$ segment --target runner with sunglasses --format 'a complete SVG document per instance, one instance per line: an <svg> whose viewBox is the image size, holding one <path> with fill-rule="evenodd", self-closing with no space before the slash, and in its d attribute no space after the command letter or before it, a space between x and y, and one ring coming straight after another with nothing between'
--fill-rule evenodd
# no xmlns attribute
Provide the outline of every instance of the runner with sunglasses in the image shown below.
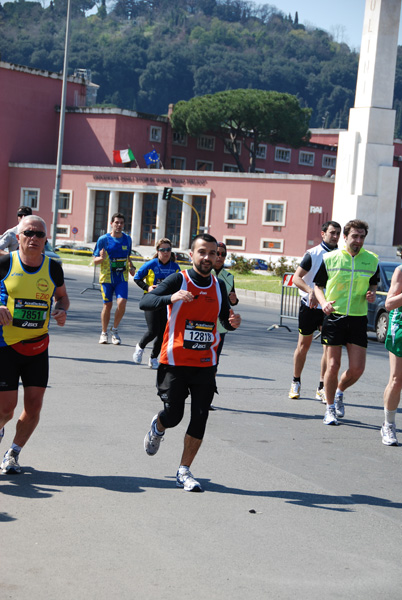
<svg viewBox="0 0 402 600"><path fill-rule="evenodd" d="M21 473L21 468L18 462L19 453L25 445L34 431L39 421L44 395L48 380L49 363L48 354L48 330L50 317L54 318L59 326L65 325L69 301L64 281L63 271L60 264L44 255L44 249L46 241L46 224L39 216L27 216L20 222L17 237L20 245L18 250L4 256L0 256L0 441L4 434L4 426L12 417L18 401L18 387L20 377L24 388L24 407L17 424L15 437L11 446L4 456L0 469L5 473Z"/></svg>
<svg viewBox="0 0 402 600"><path fill-rule="evenodd" d="M169 275L180 271L179 265L175 262L171 247L171 241L167 238L161 238L156 245L156 252L151 260L145 263L134 276L135 283L143 290L145 294L153 290ZM147 324L148 330L137 344L133 356L133 360L135 364L141 364L144 350L147 344L154 340L153 346L149 360L148 366L153 369L158 369L158 358L161 348L163 336L167 320L167 312L165 307L161 310L157 311L144 311Z"/></svg>

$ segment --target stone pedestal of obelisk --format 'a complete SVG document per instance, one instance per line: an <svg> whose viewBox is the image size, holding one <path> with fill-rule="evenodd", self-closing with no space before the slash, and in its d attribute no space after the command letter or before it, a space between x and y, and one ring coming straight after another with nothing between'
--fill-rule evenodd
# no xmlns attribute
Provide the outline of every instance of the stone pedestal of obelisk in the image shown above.
<svg viewBox="0 0 402 600"><path fill-rule="evenodd" d="M333 219L344 225L348 220L356 218L367 221L369 225L369 232L365 246L378 254L381 259L397 259L393 242L396 201L399 169L393 166L395 112L392 108L393 100L401 0L366 0L365 13L354 108L350 111L348 131L340 134L334 197Z"/></svg>

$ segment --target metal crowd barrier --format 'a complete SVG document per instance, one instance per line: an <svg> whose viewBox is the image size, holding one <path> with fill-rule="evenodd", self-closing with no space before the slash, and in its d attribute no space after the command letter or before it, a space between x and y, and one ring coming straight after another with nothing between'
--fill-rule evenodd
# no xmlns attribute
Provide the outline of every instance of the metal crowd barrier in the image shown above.
<svg viewBox="0 0 402 600"><path fill-rule="evenodd" d="M285 273L282 282L281 296L280 313L279 318L280 316L279 324L275 324L269 327L267 331L281 327L285 327L288 331L292 331L288 326L283 324L284 319L298 320L300 304L300 297L298 289L293 283L293 277L294 273Z"/></svg>
<svg viewBox="0 0 402 600"><path fill-rule="evenodd" d="M101 291L101 287L99 283L99 265L94 265L93 276L92 284L88 287L81 291L81 294L83 294L88 290L96 290Z"/></svg>

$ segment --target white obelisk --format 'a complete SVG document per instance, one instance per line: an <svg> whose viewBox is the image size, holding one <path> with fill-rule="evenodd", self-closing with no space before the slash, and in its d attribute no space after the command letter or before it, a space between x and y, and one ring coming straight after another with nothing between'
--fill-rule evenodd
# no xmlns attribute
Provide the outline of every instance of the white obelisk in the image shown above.
<svg viewBox="0 0 402 600"><path fill-rule="evenodd" d="M348 131L340 134L334 197L333 218L343 226L348 220L356 218L367 221L369 225L369 232L365 246L379 254L382 259L396 258L393 242L396 200L399 169L393 166L395 112L392 108L393 100L401 0L366 0L365 13L354 108L350 110Z"/></svg>

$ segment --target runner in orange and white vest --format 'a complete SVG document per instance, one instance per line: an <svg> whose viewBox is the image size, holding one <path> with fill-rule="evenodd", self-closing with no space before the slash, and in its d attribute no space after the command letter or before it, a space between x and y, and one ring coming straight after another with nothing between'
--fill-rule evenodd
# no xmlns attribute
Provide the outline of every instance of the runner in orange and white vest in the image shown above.
<svg viewBox="0 0 402 600"><path fill-rule="evenodd" d="M204 435L210 407L216 388L215 380L217 359L217 350L220 340L217 324L218 317L225 328L230 331L237 329L241 321L240 315L234 313L229 304L225 283L210 274L216 262L217 240L209 234L201 234L194 239L190 253L193 263L193 268L169 276L155 289L143 297L139 304L141 310L158 310L165 306L168 311L168 320L164 335L157 376L158 393L165 406L152 420L150 430L145 436L144 447L148 455L155 455L165 434L166 429L177 426L183 418L186 397L191 394L191 417L184 441L184 448L176 478L176 485L187 491L202 491L201 485L191 474L190 467L199 449Z"/></svg>

